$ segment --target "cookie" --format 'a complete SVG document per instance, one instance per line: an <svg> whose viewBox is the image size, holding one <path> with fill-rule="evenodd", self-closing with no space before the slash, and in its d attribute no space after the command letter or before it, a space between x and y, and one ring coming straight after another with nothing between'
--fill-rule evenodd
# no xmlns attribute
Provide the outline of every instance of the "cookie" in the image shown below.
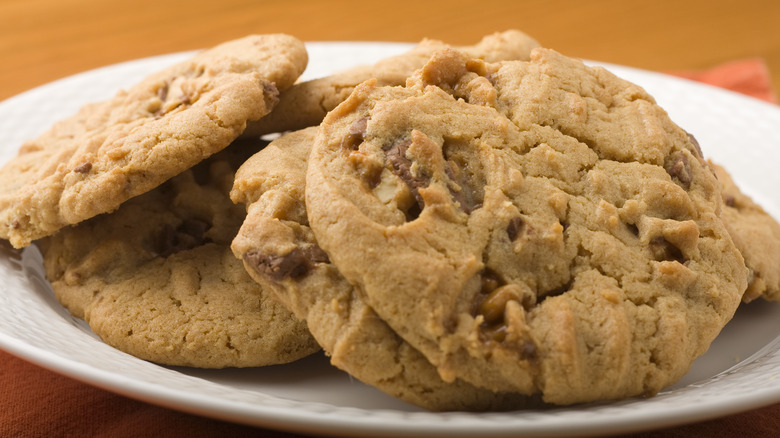
<svg viewBox="0 0 780 438"><path fill-rule="evenodd" d="M458 378L490 390L542 395L545 402L566 404L653 394L679 379L731 318L747 285L747 268L718 215L722 204L717 181L688 134L676 125L644 90L607 72L546 49L534 49L529 60L487 64L449 49L439 53L403 87L377 87L375 80L364 83L322 121L308 164L305 195L308 219L318 243L345 278L365 295L366 302L395 332L426 356L446 382Z"/></svg>
<svg viewBox="0 0 780 438"><path fill-rule="evenodd" d="M447 384L438 375L435 368L417 351L397 336L365 303L358 292L341 275L318 246L308 225L304 202L304 188L306 163L317 128L313 127L282 136L251 158L239 169L231 196L235 201L247 204L247 217L232 245L233 253L244 262L247 272L296 314L298 318L305 320L312 334L330 357L332 364L365 383L376 387L391 395L429 410L505 410L531 406L534 400L514 394L497 393L477 388L460 380Z"/></svg>
<svg viewBox="0 0 780 438"><path fill-rule="evenodd" d="M0 169L0 238L8 239L16 248L25 246L34 240L51 234L63 227L115 209L126 200L147 191L225 147L245 129L247 121L257 119L268 113L278 100L278 91L290 86L306 67L307 55L303 43L292 37L280 34L247 37L225 43L200 53L188 60L151 75L136 85L106 101L85 106L75 115L56 124L38 138L24 144L16 157Z"/></svg>
<svg viewBox="0 0 780 438"><path fill-rule="evenodd" d="M248 145L236 144L179 175L157 188L126 202L115 212L97 216L40 241L46 273L58 300L75 316L84 319L98 336L109 345L139 358L162 364L211 368L258 366L290 362L320 350L305 326L250 278L229 247L245 216L244 209L232 203L228 195L238 163L257 150L256 143Z"/></svg>
<svg viewBox="0 0 780 438"><path fill-rule="evenodd" d="M748 286L743 297L743 302L750 302L759 297L773 301L780 301L780 224L761 207L739 189L725 168L710 161L710 164L718 178L722 191L724 206L722 213L722 218L735 244L742 254L750 272Z"/></svg>
<svg viewBox="0 0 780 438"><path fill-rule="evenodd" d="M314 79L297 84L281 94L279 103L272 113L260 120L248 124L245 136L259 136L270 133L289 131L319 124L326 114L349 96L354 87L368 79L376 78L380 85L403 85L408 77L427 62L435 51L451 46L441 41L426 38L408 52L382 60L373 65L356 67L327 77ZM461 46L457 48L473 57L493 61L519 59L528 59L531 50L539 45L536 41L524 33L516 30L512 30L485 36L480 42L471 46Z"/></svg>

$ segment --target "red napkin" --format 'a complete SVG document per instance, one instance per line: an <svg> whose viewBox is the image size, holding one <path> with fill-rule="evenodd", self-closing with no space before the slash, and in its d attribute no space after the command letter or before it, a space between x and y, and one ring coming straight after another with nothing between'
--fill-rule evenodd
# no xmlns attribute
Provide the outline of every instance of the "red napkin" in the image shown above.
<svg viewBox="0 0 780 438"><path fill-rule="evenodd" d="M232 436L293 437L297 435L227 423L182 413L129 399L79 382L38 367L0 350L0 437L85 436L130 437L147 436L185 437L190 438ZM780 429L780 403L771 406L717 419L679 427L631 435L636 438L685 437L695 436L718 437L775 437ZM770 76L766 64L760 59L745 59L720 65L708 70L676 72L671 74L708 83L776 103L777 98L772 89Z"/></svg>
<svg viewBox="0 0 780 438"><path fill-rule="evenodd" d="M773 103L778 103L777 96L773 90L769 69L762 58L749 58L725 63L706 70L696 70L669 72L674 75L710 84L741 93Z"/></svg>

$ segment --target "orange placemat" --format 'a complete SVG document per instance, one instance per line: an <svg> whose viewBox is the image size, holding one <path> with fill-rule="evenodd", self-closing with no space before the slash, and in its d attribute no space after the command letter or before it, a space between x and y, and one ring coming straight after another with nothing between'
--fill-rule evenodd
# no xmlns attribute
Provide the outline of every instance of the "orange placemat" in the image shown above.
<svg viewBox="0 0 780 438"><path fill-rule="evenodd" d="M771 77L767 66L762 58L749 58L729 62L704 70L673 71L668 73L677 76L699 81L744 94L773 103L778 103L777 96L772 87Z"/></svg>

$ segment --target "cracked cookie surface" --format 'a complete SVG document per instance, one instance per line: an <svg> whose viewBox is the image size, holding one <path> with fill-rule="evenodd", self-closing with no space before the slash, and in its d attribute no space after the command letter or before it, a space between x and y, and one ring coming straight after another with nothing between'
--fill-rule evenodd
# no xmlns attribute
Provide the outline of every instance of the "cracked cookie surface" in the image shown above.
<svg viewBox="0 0 780 438"><path fill-rule="evenodd" d="M0 169L0 237L7 239L16 247L24 247L34 240L51 234L63 227L115 209L126 200L147 191L225 147L243 131L248 120L255 120L267 114L278 100L278 92L292 84L305 68L307 56L303 43L290 36L279 34L251 36L228 42L197 54L188 60L149 76L128 90L119 92L111 99L85 106L73 116L57 123L39 137L24 144L16 157Z"/></svg>
<svg viewBox="0 0 780 438"><path fill-rule="evenodd" d="M247 217L231 246L236 257L244 261L247 272L305 322L334 365L360 380L398 398L431 410L504 410L530 406L533 400L516 394L497 393L475 387L460 380L450 383L444 382L427 359L396 335L375 313L329 261L327 255L319 248L309 227L304 204L304 190L306 162L318 128L314 127L284 135L251 158L239 169L231 196L234 201L247 204Z"/></svg>
<svg viewBox="0 0 780 438"><path fill-rule="evenodd" d="M304 325L250 278L229 247L245 216L244 209L232 203L228 196L235 170L242 161L258 149L256 141L250 145L238 143L177 176L156 189L126 202L115 212L95 217L40 241L47 276L58 300L75 316L86 320L94 332L109 345L140 358L162 364L208 368L260 366L294 361L320 349Z"/></svg>
<svg viewBox="0 0 780 438"><path fill-rule="evenodd" d="M483 63L449 49L439 53L402 87L380 87L368 80L323 120L309 161L306 183L306 209L316 240L340 272L365 295L367 303L391 328L430 360L445 380L461 379L492 390L542 395L546 402L565 404L652 394L679 379L733 315L747 283L747 268L718 216L722 204L716 180L691 137L674 123L644 90L609 73L545 49L535 49L529 62Z"/></svg>
<svg viewBox="0 0 780 438"><path fill-rule="evenodd" d="M724 167L714 163L710 162L721 186L724 204L722 215L724 223L736 245L745 259L746 264L750 271L748 286L743 298L743 302L750 302L760 297L772 301L780 301L780 224L760 206L740 190Z"/></svg>
<svg viewBox="0 0 780 438"><path fill-rule="evenodd" d="M327 113L348 97L356 86L366 80L375 78L380 85L403 85L409 76L428 61L434 52L450 46L442 41L425 39L408 52L382 60L371 66L361 66L328 76L299 83L281 93L278 105L268 116L247 125L246 135L258 136L269 133L296 130L319 124ZM459 50L473 57L491 61L522 59L527 60L532 49L538 47L538 43L525 33L515 30L489 34L476 44L468 46L454 46Z"/></svg>

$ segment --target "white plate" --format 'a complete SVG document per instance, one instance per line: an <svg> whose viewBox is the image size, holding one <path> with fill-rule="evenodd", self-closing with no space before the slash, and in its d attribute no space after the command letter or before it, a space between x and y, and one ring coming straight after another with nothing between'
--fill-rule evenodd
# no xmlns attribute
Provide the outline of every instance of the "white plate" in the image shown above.
<svg viewBox="0 0 780 438"><path fill-rule="evenodd" d="M574 436L637 431L698 421L780 402L780 305L761 301L742 308L709 350L680 382L653 398L507 413L428 413L396 400L330 367L324 357L319 354L290 365L238 370L199 370L163 367L135 359L100 342L82 321L74 319L56 302L43 274L38 250L15 251L5 242L0 242L0 347L41 366L115 392L163 406L225 420L297 432L319 434L391 436L402 433L432 436L500 436L517 435ZM740 184L778 218L780 199L774 189L780 186L780 173L775 168L780 156L780 108L708 86L645 71L609 65L614 72L645 87L668 110L675 121L698 138L706 155L727 166ZM74 112L84 103L112 96L119 87L130 85L148 73L189 56L189 52L138 60L94 70L45 85L0 103L0 164L11 158L24 140L36 136L53 122ZM311 62L306 79L355 64L371 62L408 49L408 44L368 43L310 43Z"/></svg>

